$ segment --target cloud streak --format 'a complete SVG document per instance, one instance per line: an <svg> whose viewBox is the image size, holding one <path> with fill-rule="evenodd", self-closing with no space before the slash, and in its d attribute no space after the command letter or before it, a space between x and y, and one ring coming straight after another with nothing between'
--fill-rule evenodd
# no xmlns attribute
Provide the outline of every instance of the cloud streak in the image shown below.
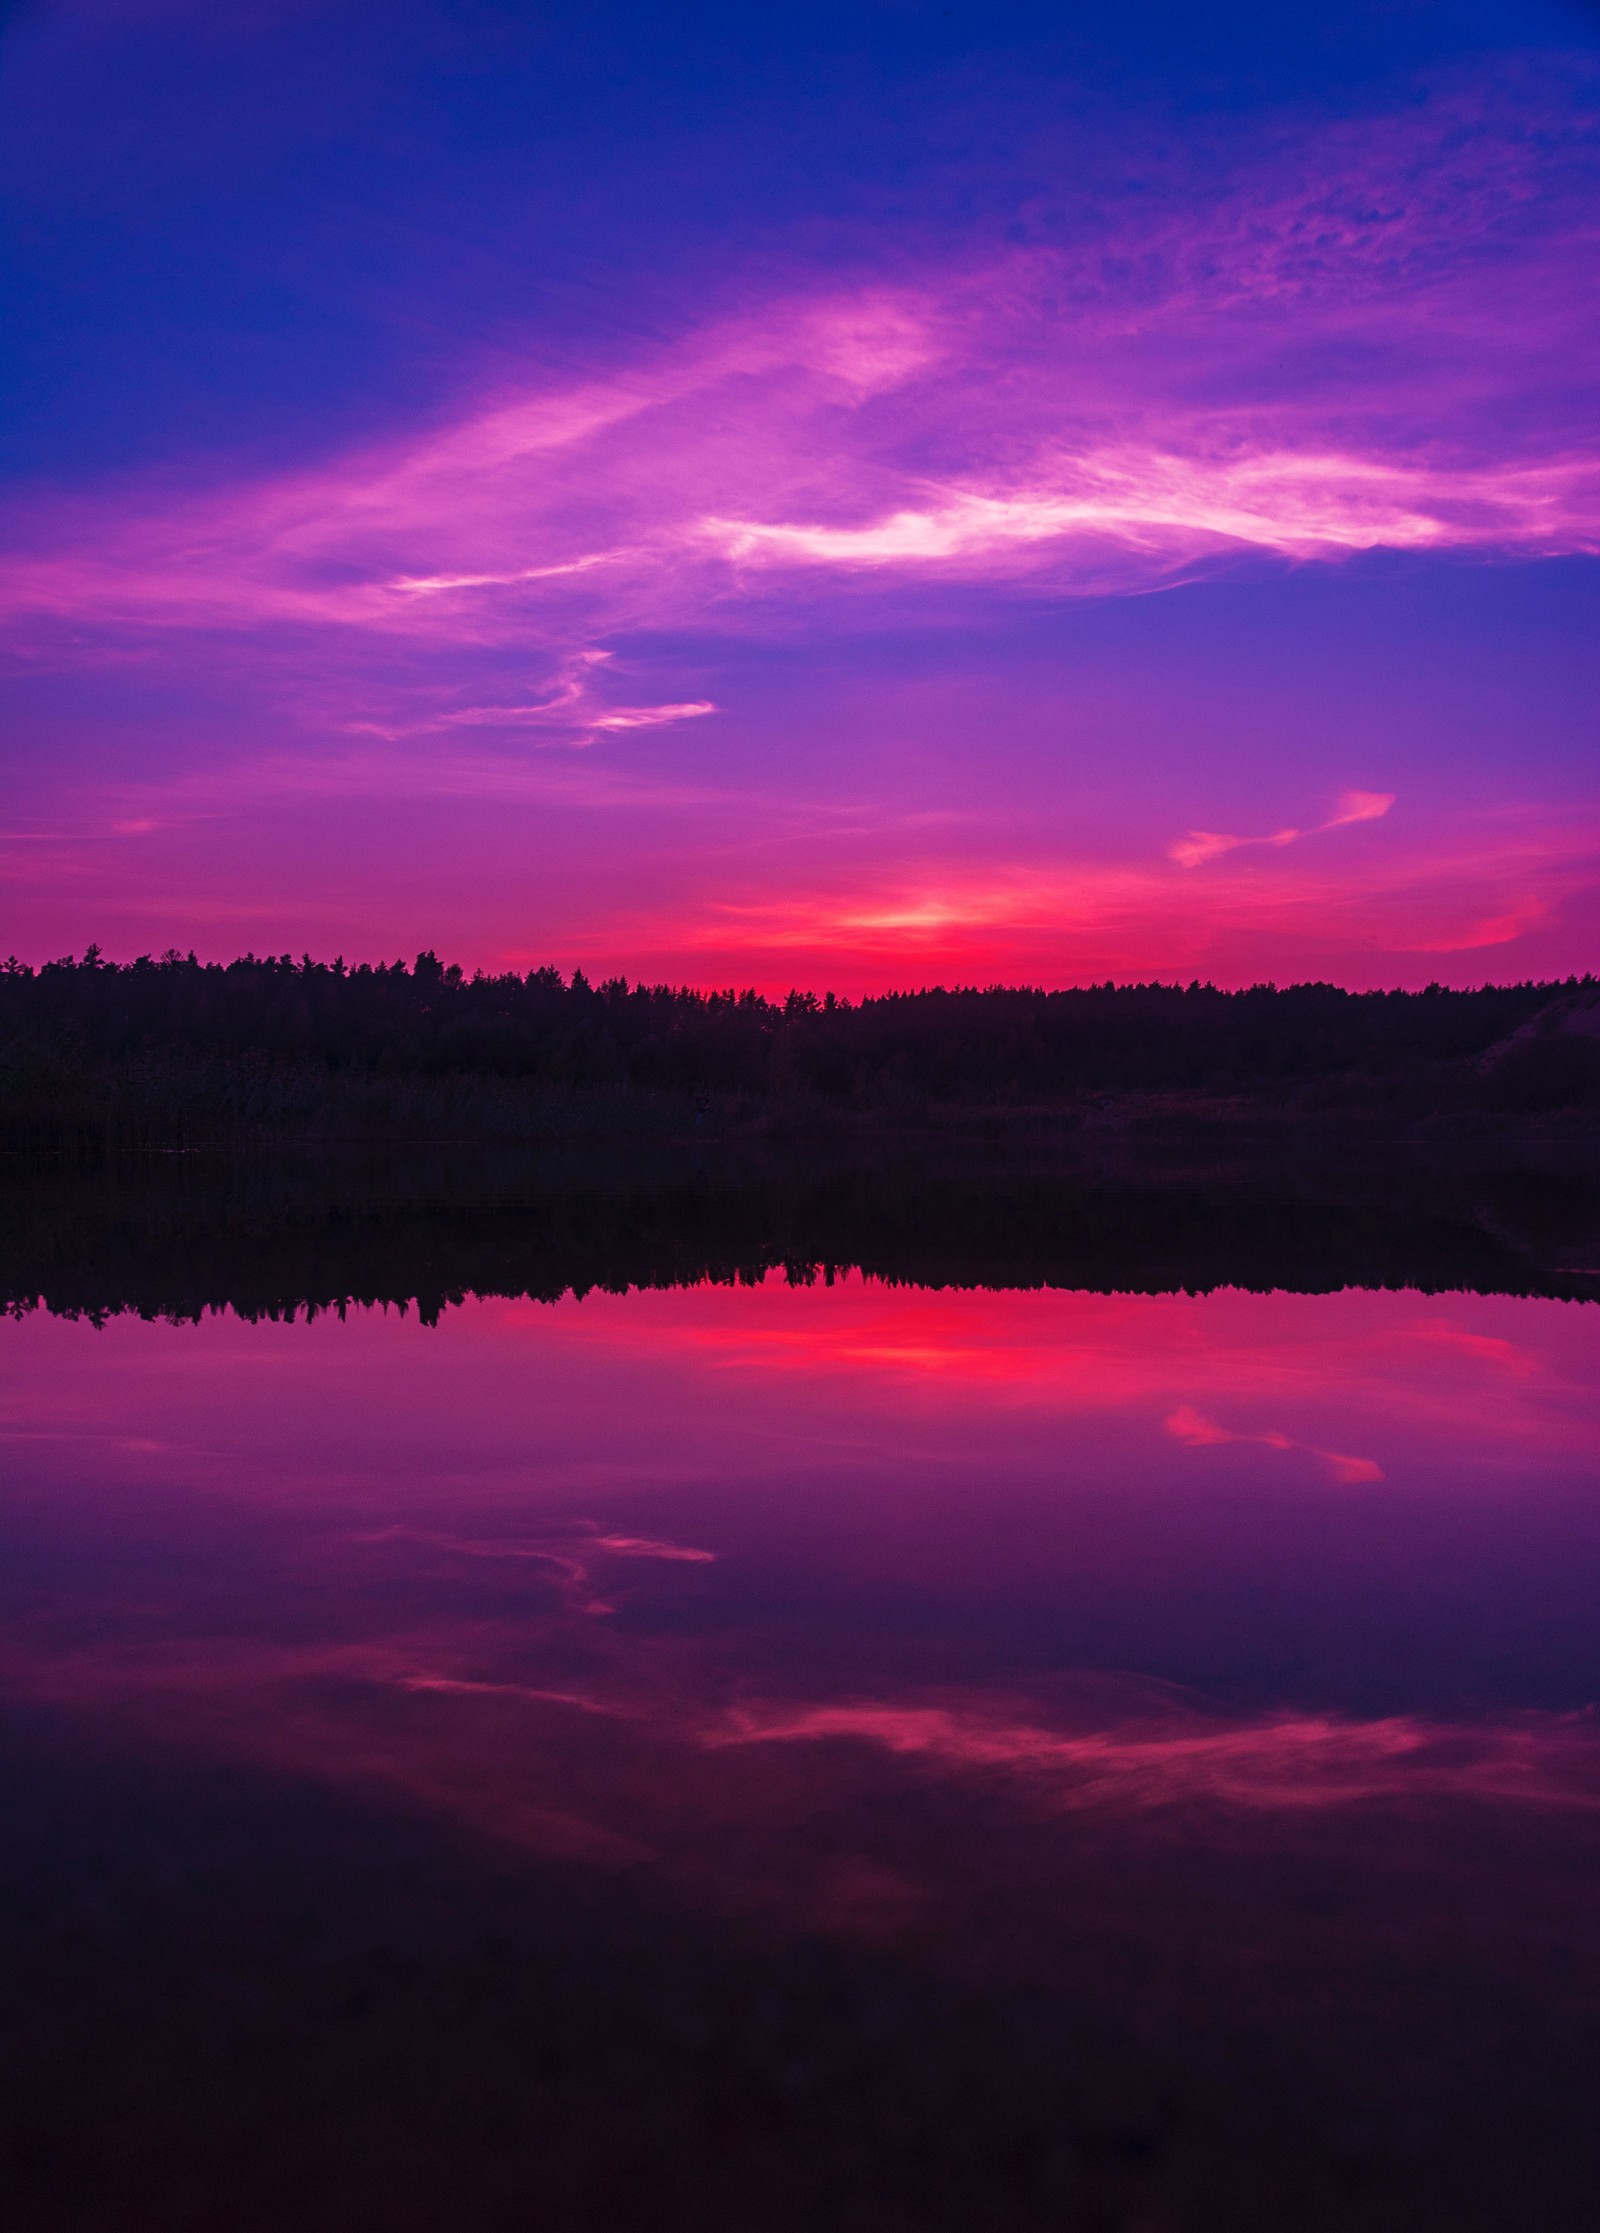
<svg viewBox="0 0 1600 2233"><path fill-rule="evenodd" d="M1265 836L1249 837L1194 829L1169 849L1169 857L1183 867L1194 868L1241 848L1260 847L1280 849L1309 836L1316 836L1335 829L1383 818L1394 804L1395 794L1354 791L1343 793L1333 816L1309 830L1289 826Z"/></svg>
<svg viewBox="0 0 1600 2233"><path fill-rule="evenodd" d="M1075 597L1141 591L1248 553L1294 563L1377 549L1549 553L1600 550L1600 465L1583 401L1551 368L1583 361L1593 344L1591 87L1531 81L1498 97L1459 91L1396 115L1327 129L1292 154L1268 132L1223 180L1120 209L1076 242L1016 250L1001 259L914 257L900 280L823 293L797 269L787 291L601 376L504 395L424 433L288 475L175 502L141 491L95 503L39 501L14 550L4 605L24 633L50 619L123 630L333 629L471 647L529 643L575 658L581 636L634 627L770 628L825 600L875 587L988 586ZM540 703L458 707L452 718L545 724ZM611 726L701 711L690 705L612 709ZM1529 146L1542 138L1563 156L1534 169Z"/></svg>
<svg viewBox="0 0 1600 2233"><path fill-rule="evenodd" d="M471 706L444 713L432 721L415 724L410 734L472 726L493 729L542 729L558 733L559 741L585 747L606 734L665 726L717 712L714 702L706 700L645 705L609 705L595 695L594 681L614 656L607 650L590 648L563 662L554 685L543 698L517 704Z"/></svg>

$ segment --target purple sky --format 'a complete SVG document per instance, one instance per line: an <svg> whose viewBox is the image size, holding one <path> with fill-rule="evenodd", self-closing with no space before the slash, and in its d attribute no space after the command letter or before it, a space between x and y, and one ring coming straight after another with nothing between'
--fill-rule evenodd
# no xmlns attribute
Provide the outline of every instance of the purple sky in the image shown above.
<svg viewBox="0 0 1600 2233"><path fill-rule="evenodd" d="M1150 976L1471 983L1594 966L1600 814L1594 680L1600 613L1597 395L1600 13L1574 5L1339 8L1296 20L1230 6L1202 27L1159 7L1108 30L1092 11L855 5L752 26L733 11L274 4L34 0L0 31L7 245L21 312L4 371L7 916L0 942L34 961L71 948L409 952L774 988Z"/></svg>

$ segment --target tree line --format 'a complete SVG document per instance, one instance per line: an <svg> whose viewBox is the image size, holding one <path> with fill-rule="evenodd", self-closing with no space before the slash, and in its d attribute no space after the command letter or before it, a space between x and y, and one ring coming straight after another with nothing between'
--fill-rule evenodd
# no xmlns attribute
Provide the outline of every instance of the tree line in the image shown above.
<svg viewBox="0 0 1600 2233"><path fill-rule="evenodd" d="M552 1086L822 1099L868 1105L898 1096L988 1104L1039 1101L1099 1091L1265 1092L1339 1078L1394 1084L1448 1067L1469 1070L1512 1041L1514 1077L1542 1064L1556 1082L1532 1085L1533 1104L1600 1098L1600 1041L1572 1037L1540 1056L1541 1027L1600 992L1594 978L1453 990L1351 992L1327 982L1224 990L1207 983L1104 983L1055 992L1031 987L941 988L849 1000L792 991L786 998L563 974L556 969L471 974L424 951L410 964L249 955L221 964L172 951L116 965L92 946L82 958L0 966L0 1060L14 1071L61 1065L82 1069L195 1060L416 1078L482 1075Z"/></svg>

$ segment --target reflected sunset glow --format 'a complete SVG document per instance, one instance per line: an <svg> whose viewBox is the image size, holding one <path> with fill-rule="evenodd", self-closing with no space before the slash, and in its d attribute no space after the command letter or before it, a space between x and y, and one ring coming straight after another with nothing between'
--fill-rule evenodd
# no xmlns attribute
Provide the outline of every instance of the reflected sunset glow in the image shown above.
<svg viewBox="0 0 1600 2233"><path fill-rule="evenodd" d="M849 1276L797 1285L774 1274L761 1284L460 1307L432 1330L390 1313L247 1328L225 1315L182 1329L116 1319L99 1331L34 1315L7 1334L19 1364L6 1412L17 1572L4 1649L18 1692L182 1746L406 1799L530 1851L660 1870L738 1904L721 1852L737 1824L794 1823L909 1775L1023 1821L1161 1814L1191 1839L1233 1814L1458 1806L1592 1808L1599 1797L1586 1581L1600 1557L1600 1527L1586 1494L1600 1449L1596 1314L1577 1304L1401 1294L1148 1296L904 1290ZM1484 1620L1502 1641L1528 1589L1544 1593L1545 1634L1486 1688L1478 1666ZM825 1838L786 1893L816 1920L840 1858ZM940 1896L937 1856L926 1861L902 1923Z"/></svg>

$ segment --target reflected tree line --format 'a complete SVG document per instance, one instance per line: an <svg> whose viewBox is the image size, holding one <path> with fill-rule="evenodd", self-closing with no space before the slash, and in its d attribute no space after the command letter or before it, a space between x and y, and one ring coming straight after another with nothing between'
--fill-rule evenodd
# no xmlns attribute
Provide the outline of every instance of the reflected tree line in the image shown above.
<svg viewBox="0 0 1600 2233"><path fill-rule="evenodd" d="M1581 1167L1489 1167L1469 1157L1309 1161L1301 1154L1260 1154L1203 1170L1157 1155L1131 1154L1098 1164L933 1148L879 1156L753 1155L730 1151L551 1157L514 1151L305 1158L153 1157L102 1167L20 1160L0 1213L0 1308L102 1318L124 1310L182 1321L228 1306L247 1318L291 1318L371 1304L414 1309L429 1322L473 1295L538 1299L714 1282L828 1282L854 1272L901 1285L1145 1292L1398 1287L1600 1298L1600 1184Z"/></svg>

